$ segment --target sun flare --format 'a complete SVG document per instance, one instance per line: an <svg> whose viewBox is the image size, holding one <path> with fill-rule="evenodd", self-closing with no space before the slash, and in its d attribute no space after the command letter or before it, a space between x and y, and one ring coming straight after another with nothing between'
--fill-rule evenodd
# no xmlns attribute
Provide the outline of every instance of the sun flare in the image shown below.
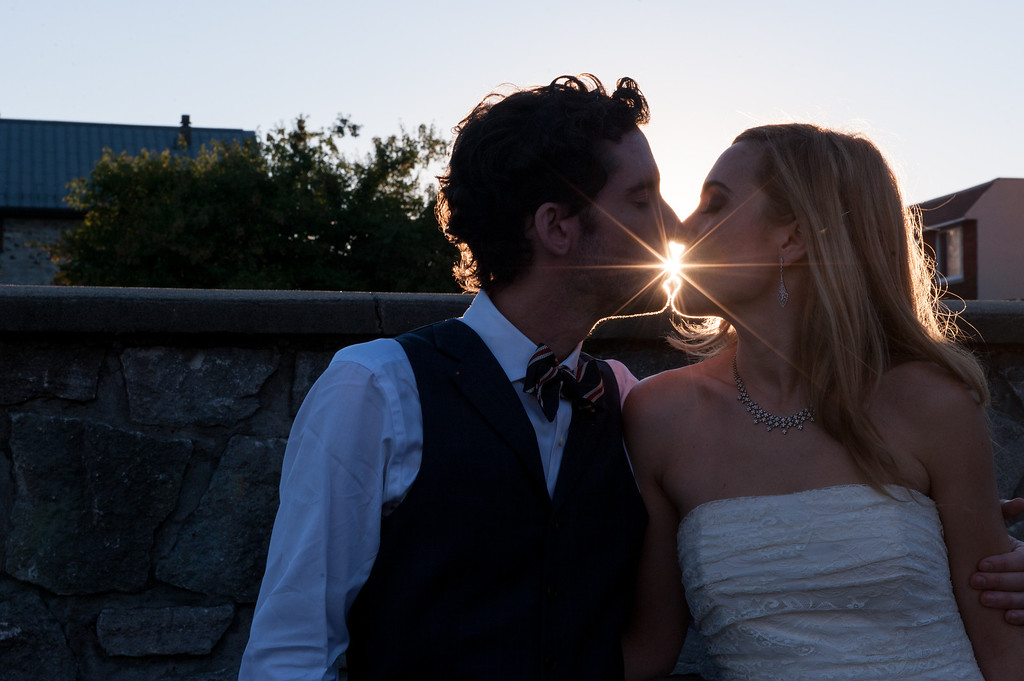
<svg viewBox="0 0 1024 681"><path fill-rule="evenodd" d="M683 257L685 250L685 245L671 240L668 244L668 256L663 259L663 263L662 276L663 280L662 285L668 296L670 302L674 299L682 284Z"/></svg>
<svg viewBox="0 0 1024 681"><path fill-rule="evenodd" d="M619 312L605 317L598 321L598 325L612 319L622 319L658 315L668 311L679 314L674 302L677 294L683 285L685 276L683 272L685 266L683 262L684 245L670 240L666 245L667 254L660 254L651 247L647 247L654 257L653 261L637 266L654 272L652 278L630 299L630 303L657 285L659 281L666 297L662 306L658 310L651 309L641 312L625 313Z"/></svg>

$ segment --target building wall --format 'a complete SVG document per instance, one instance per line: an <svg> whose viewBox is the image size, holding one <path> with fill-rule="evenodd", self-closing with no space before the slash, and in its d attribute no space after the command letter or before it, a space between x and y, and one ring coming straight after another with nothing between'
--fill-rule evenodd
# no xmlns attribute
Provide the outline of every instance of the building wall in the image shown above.
<svg viewBox="0 0 1024 681"><path fill-rule="evenodd" d="M0 219L0 233L2 233L2 248L0 248L0 284L43 285L51 284L58 268L42 246L46 244L54 244L65 231L81 224L80 220L60 218L21 218L7 217Z"/></svg>
<svg viewBox="0 0 1024 681"><path fill-rule="evenodd" d="M979 279L977 246L978 240L977 222L973 220L965 219L956 224L963 234L963 274L962 278L951 280L945 279L945 274L937 265L938 275L945 288L942 292L942 297L947 298L970 300L977 299L978 283ZM925 229L923 233L923 240L930 254L937 254L940 248L939 241L939 230L931 229Z"/></svg>
<svg viewBox="0 0 1024 681"><path fill-rule="evenodd" d="M389 335L462 313L470 298L458 295L252 292L0 287L0 676L7 681L224 681L234 678L247 637L276 509L280 467L289 426L306 392L338 347ZM1024 494L1024 303L971 303L965 319L988 341L979 347L990 366L995 404L992 412L1001 495ZM680 365L684 358L665 344L666 319L648 318L605 323L586 344L592 355L621 358L640 377Z"/></svg>
<svg viewBox="0 0 1024 681"><path fill-rule="evenodd" d="M978 227L978 257L979 279L977 297L983 300L1024 300L1024 179L999 179L982 196L968 212L966 217L976 220Z"/></svg>

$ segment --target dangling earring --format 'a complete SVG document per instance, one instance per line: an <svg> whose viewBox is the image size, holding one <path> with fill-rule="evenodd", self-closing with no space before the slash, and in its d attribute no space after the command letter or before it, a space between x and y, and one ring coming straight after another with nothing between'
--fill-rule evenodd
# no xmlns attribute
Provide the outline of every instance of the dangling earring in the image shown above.
<svg viewBox="0 0 1024 681"><path fill-rule="evenodd" d="M783 270L784 260L780 255L780 279L777 297L780 308L785 308L789 299L789 293L785 285L783 275Z"/></svg>

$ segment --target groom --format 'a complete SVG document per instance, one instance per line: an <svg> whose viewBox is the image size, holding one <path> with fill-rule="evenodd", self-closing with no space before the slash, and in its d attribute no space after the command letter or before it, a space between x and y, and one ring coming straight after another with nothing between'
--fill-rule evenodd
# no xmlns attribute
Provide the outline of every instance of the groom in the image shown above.
<svg viewBox="0 0 1024 681"><path fill-rule="evenodd" d="M623 673L619 643L646 518L621 441L618 407L635 380L622 364L592 360L581 353L581 343L597 321L618 311L655 273L636 265L653 261L677 227L677 219L660 195L658 170L640 127L648 121L648 105L633 81L624 78L610 95L594 77L582 76L482 101L461 124L440 192L439 211L447 235L463 253L458 275L465 288L480 291L466 315L412 333L344 348L311 390L293 425L283 468L280 505L240 680L333 679L333 660L347 650L350 679L578 679L620 681ZM1024 554L1008 560L1008 569L1024 571ZM989 580L1018 577L992 571Z"/></svg>
<svg viewBox="0 0 1024 681"><path fill-rule="evenodd" d="M620 400L636 380L620 363L596 361L581 354L582 341L600 319L615 313L659 274L652 264L679 224L660 194L660 175L641 127L649 118L647 102L633 81L623 78L611 94L589 75L482 101L461 124L440 189L439 210L447 235L462 251L457 274L465 288L480 291L464 316L398 337L344 348L309 393L294 423L284 461L281 503L240 679L331 679L333 659L346 650L350 679L622 680L621 636L647 517L621 441Z"/></svg>

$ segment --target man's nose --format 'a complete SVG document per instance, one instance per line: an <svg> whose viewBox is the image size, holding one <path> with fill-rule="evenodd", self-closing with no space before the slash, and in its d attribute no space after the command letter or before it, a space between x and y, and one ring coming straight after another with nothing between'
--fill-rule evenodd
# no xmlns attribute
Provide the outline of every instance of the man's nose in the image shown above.
<svg viewBox="0 0 1024 681"><path fill-rule="evenodd" d="M668 203L662 200L662 216L665 234L668 241L682 242L684 234L682 227L682 223L675 212Z"/></svg>
<svg viewBox="0 0 1024 681"><path fill-rule="evenodd" d="M689 242L689 235L685 229L683 221L676 218L672 223L667 226L666 231L668 236L668 240L676 243L685 244Z"/></svg>

